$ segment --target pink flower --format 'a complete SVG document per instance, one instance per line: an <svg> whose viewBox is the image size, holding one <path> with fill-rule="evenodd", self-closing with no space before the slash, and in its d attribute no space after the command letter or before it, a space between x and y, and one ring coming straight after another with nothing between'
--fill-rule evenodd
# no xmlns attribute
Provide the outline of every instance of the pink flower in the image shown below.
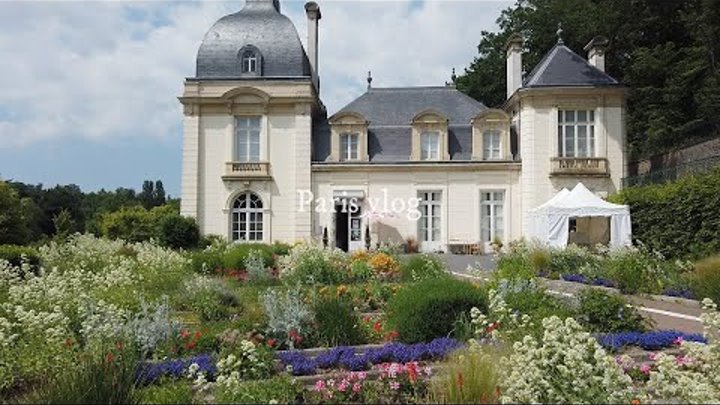
<svg viewBox="0 0 720 405"><path fill-rule="evenodd" d="M676 361L677 365L684 366L682 365L687 365L691 364L691 360L689 357L685 356L676 356Z"/></svg>
<svg viewBox="0 0 720 405"><path fill-rule="evenodd" d="M657 359L658 355L658 353L657 352L653 352L648 355L649 360L654 361Z"/></svg>
<svg viewBox="0 0 720 405"><path fill-rule="evenodd" d="M432 370L430 366L425 366L423 370L426 376L428 376L428 377L432 375Z"/></svg>
<svg viewBox="0 0 720 405"><path fill-rule="evenodd" d="M390 388L395 391L399 389L400 385L399 382L395 381L393 381L389 383Z"/></svg>
<svg viewBox="0 0 720 405"><path fill-rule="evenodd" d="M365 371L357 373L357 377L359 381L364 381L367 377L367 372L363 372Z"/></svg>
<svg viewBox="0 0 720 405"><path fill-rule="evenodd" d="M348 387L348 383L346 379L343 379L338 386L338 390L341 392L344 392Z"/></svg>
<svg viewBox="0 0 720 405"><path fill-rule="evenodd" d="M684 339L682 336L678 336L673 342L674 345L681 345L683 343Z"/></svg>
<svg viewBox="0 0 720 405"><path fill-rule="evenodd" d="M325 387L325 381L323 380L317 380L315 384L314 389L319 392L320 391L322 391Z"/></svg>
<svg viewBox="0 0 720 405"><path fill-rule="evenodd" d="M641 373L646 374L646 375L650 373L651 368L649 364L645 363L643 363L640 367L639 369Z"/></svg>
<svg viewBox="0 0 720 405"><path fill-rule="evenodd" d="M361 389L361 385L358 383L354 383L352 387L352 391L355 393L359 392Z"/></svg>

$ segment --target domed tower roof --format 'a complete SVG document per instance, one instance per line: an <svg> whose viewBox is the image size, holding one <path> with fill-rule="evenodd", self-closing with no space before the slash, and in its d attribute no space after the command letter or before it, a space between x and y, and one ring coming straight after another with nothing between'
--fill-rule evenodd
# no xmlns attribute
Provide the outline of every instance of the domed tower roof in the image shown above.
<svg viewBox="0 0 720 405"><path fill-rule="evenodd" d="M294 25L289 18L280 13L279 0L247 0L244 8L239 12L225 16L216 22L205 36L197 54L196 78L231 79L250 77L310 77L310 65ZM243 72L242 57L249 50L257 54L258 68L255 72Z"/></svg>

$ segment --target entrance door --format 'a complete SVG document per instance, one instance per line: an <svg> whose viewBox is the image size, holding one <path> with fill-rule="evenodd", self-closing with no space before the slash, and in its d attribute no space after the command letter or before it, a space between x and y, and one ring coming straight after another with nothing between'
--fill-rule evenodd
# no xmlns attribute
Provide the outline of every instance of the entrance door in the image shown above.
<svg viewBox="0 0 720 405"><path fill-rule="evenodd" d="M344 251L350 251L359 250L364 249L362 216L360 207L354 212L348 207L344 207L340 204L335 206L335 241L336 247Z"/></svg>
<svg viewBox="0 0 720 405"><path fill-rule="evenodd" d="M335 208L335 246L340 249L344 251L348 251L349 245L348 243L349 239L349 216L348 212L343 210L341 205L337 205Z"/></svg>

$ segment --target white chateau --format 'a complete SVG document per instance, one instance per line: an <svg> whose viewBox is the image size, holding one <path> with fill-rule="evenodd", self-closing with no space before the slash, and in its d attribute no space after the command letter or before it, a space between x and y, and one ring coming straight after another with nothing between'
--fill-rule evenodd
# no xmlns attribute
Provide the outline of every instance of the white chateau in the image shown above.
<svg viewBox="0 0 720 405"><path fill-rule="evenodd" d="M598 36L586 46L587 60L566 47L560 40L525 78L522 72L522 37L511 37L507 45L507 101L499 108L489 108L452 87L371 88L352 102L329 117L319 95L318 23L322 16L318 4L307 2L308 50L304 49L292 22L281 13L279 0L249 0L241 11L221 18L208 30L198 52L196 76L186 79L180 101L184 107L182 190L182 214L196 218L202 233L221 235L233 241L284 242L313 239L347 250L363 248L368 243L418 241L423 251L447 251L459 247L477 246L484 251L492 240L511 241L527 233L527 211L545 202L564 187L571 188L580 181L601 197L618 191L626 171L625 137L626 88L604 72L604 51L608 40Z"/></svg>

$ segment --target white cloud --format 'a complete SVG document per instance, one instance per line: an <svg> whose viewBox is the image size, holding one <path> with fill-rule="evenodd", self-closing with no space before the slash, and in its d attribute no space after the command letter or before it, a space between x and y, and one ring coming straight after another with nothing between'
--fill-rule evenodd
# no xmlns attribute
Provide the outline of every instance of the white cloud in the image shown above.
<svg viewBox="0 0 720 405"><path fill-rule="evenodd" d="M12 147L40 141L55 141L68 137L104 140L121 137L177 137L181 114L176 97L182 92L182 78L194 74L194 58L204 34L217 18L241 8L240 2L167 3L163 2L42 2L0 3L0 81L0 147ZM320 66L323 99L331 113L364 92L366 70L373 70L374 86L440 85L449 79L451 67L457 67L459 73L474 57L481 29L492 29L499 10L510 2L427 2L411 7L409 2L321 1ZM307 29L302 4L283 4L283 12L292 18L304 43Z"/></svg>

